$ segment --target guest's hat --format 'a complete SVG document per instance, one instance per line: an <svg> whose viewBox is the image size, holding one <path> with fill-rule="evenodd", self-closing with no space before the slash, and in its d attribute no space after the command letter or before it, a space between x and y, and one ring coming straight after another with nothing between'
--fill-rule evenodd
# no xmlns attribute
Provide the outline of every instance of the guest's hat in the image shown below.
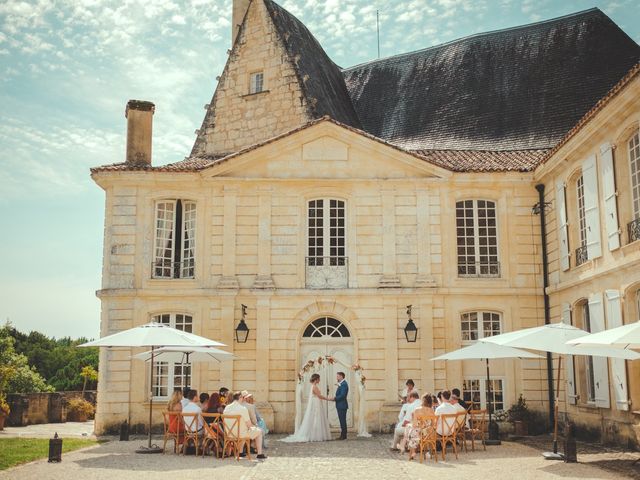
<svg viewBox="0 0 640 480"><path fill-rule="evenodd" d="M241 395L246 398L251 396L253 395L246 390L242 390L244 391L241 391Z"/></svg>

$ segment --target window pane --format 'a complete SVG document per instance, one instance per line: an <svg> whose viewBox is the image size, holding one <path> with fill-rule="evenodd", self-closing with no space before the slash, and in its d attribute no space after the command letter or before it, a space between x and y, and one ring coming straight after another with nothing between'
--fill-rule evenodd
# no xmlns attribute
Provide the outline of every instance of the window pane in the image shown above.
<svg viewBox="0 0 640 480"><path fill-rule="evenodd" d="M174 253L175 208L176 202L172 200L170 201L162 201L156 203L156 214L154 246L153 270L152 275L156 278L172 278L173 274L172 264Z"/></svg>

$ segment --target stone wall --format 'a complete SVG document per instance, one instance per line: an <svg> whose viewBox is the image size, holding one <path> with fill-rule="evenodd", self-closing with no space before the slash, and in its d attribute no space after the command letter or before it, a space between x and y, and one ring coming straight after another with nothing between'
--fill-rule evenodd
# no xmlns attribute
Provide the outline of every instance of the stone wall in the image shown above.
<svg viewBox="0 0 640 480"><path fill-rule="evenodd" d="M7 424L10 426L24 426L32 424L53 423L59 423L66 422L67 414L67 403L70 399L75 398L82 397L82 392L56 392L52 393L9 394L7 399L10 407L10 414ZM87 391L83 394L85 399L94 405L96 404L96 391Z"/></svg>

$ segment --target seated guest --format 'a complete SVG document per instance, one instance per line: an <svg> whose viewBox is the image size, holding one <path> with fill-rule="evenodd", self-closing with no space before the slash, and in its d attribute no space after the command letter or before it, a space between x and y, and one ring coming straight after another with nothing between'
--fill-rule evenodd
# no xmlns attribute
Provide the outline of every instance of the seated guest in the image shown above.
<svg viewBox="0 0 640 480"><path fill-rule="evenodd" d="M419 391L415 388L415 384L412 379L408 379L405 384L405 388L402 392L400 397L403 403L407 403L410 393L414 391L418 392Z"/></svg>
<svg viewBox="0 0 640 480"><path fill-rule="evenodd" d="M182 390L182 398L181 402L183 409L188 403L188 399L187 397L189 393L190 389L189 387L184 387Z"/></svg>
<svg viewBox="0 0 640 480"><path fill-rule="evenodd" d="M439 391L436 396L438 406L443 403L442 392L443 391Z"/></svg>
<svg viewBox="0 0 640 480"><path fill-rule="evenodd" d="M194 423L192 429L192 421L190 417L185 419L185 426L191 433L196 431L199 433L202 431L204 423L201 415L202 411L200 405L197 401L197 390L190 390L187 396L188 402L186 406L182 410L182 414L196 414L197 420L195 424Z"/></svg>
<svg viewBox="0 0 640 480"><path fill-rule="evenodd" d="M209 399L209 394L205 392L202 392L199 397L200 405L202 410L205 411L207 407Z"/></svg>
<svg viewBox="0 0 640 480"><path fill-rule="evenodd" d="M252 425L247 408L241 404L242 392L234 392L232 398L233 401L225 407L224 412L225 415L238 415L241 417L239 427L239 438L248 438L255 441L256 448L258 454L257 458L261 460L267 458L263 453L262 439L263 435L262 431L257 427ZM234 424L232 419L224 419L224 425L225 431L232 428Z"/></svg>
<svg viewBox="0 0 640 480"><path fill-rule="evenodd" d="M168 403L167 410L170 412L182 412L182 406L181 401L183 397L182 392L180 388L176 388L173 393ZM171 433L182 433L184 430L184 426L181 420L178 415L171 415L169 418L169 422L168 431ZM177 443L182 444L182 440Z"/></svg>
<svg viewBox="0 0 640 480"><path fill-rule="evenodd" d="M453 388L451 391L452 395L456 397L458 401L458 405L459 403L465 410L469 407L468 406L464 400L461 395L461 391L457 388Z"/></svg>
<svg viewBox="0 0 640 480"><path fill-rule="evenodd" d="M452 391L450 403L453 405L457 412L466 412L466 410L462 404L461 405L461 401L457 395L452 392L454 391Z"/></svg>
<svg viewBox="0 0 640 480"><path fill-rule="evenodd" d="M422 402L420 407L415 409L412 415L412 421L407 427L405 433L405 439L410 452L409 460L413 460L415 457L416 450L419 446L420 442L420 429L417 422L418 417L433 417L433 421L435 421L435 417L433 409L433 396L430 394L425 394L422 398Z"/></svg>
<svg viewBox="0 0 640 480"><path fill-rule="evenodd" d="M250 419L253 426L257 426L257 418L255 405L251 402L248 401L249 398L253 398L251 394L246 390L241 391L241 395L240 403L246 407L249 413Z"/></svg>
<svg viewBox="0 0 640 480"><path fill-rule="evenodd" d="M458 413L458 409L451 403L451 392L447 390L441 392L442 399L442 403L436 408L435 413L438 416L443 415L454 414ZM438 422L437 429L437 433L442 436L445 432L443 428L442 422ZM454 425L455 420L450 418L446 423L450 426Z"/></svg>
<svg viewBox="0 0 640 480"><path fill-rule="evenodd" d="M266 436L269 432L269 431L264 420L261 416L256 406L255 405L255 401L253 395L249 394L245 399L246 405L244 405L248 407L250 415L251 417L251 409L254 409L255 415L257 421L256 425L263 431L263 448L266 449Z"/></svg>
<svg viewBox="0 0 640 480"><path fill-rule="evenodd" d="M400 450L399 442L404 438L405 428L411 421L414 410L421 406L417 391L414 391L409 394L408 402L404 404L400 411L398 422L395 427L392 448L392 450Z"/></svg>
<svg viewBox="0 0 640 480"><path fill-rule="evenodd" d="M205 411L207 413L223 413L224 407L220 405L220 396L218 392L213 392L210 396Z"/></svg>
<svg viewBox="0 0 640 480"><path fill-rule="evenodd" d="M223 406L223 407L231 402L229 398L229 389L225 387L223 387L219 389L219 397L220 405Z"/></svg>

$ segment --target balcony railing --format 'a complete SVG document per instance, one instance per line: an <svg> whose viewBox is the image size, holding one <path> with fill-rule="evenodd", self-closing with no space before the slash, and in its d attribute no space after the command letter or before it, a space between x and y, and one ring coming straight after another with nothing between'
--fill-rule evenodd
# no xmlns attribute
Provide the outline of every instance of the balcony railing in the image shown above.
<svg viewBox="0 0 640 480"><path fill-rule="evenodd" d="M151 275L153 279L193 279L195 272L195 263L194 259L191 259L179 262L175 262L164 259L158 259L152 263L151 270Z"/></svg>
<svg viewBox="0 0 640 480"><path fill-rule="evenodd" d="M464 262L458 261L458 276L466 278L497 278L501 276L500 263L497 261L469 262Z"/></svg>
<svg viewBox="0 0 640 480"><path fill-rule="evenodd" d="M586 244L585 246L578 247L575 251L575 260L576 266L580 266L588 260L588 252Z"/></svg>
<svg viewBox="0 0 640 480"><path fill-rule="evenodd" d="M640 218L638 218L628 223L627 227L628 233L628 242L630 243L640 239Z"/></svg>
<svg viewBox="0 0 640 480"><path fill-rule="evenodd" d="M329 289L345 288L348 287L348 257L329 256L327 257L306 257L305 265L306 284L306 288Z"/></svg>

